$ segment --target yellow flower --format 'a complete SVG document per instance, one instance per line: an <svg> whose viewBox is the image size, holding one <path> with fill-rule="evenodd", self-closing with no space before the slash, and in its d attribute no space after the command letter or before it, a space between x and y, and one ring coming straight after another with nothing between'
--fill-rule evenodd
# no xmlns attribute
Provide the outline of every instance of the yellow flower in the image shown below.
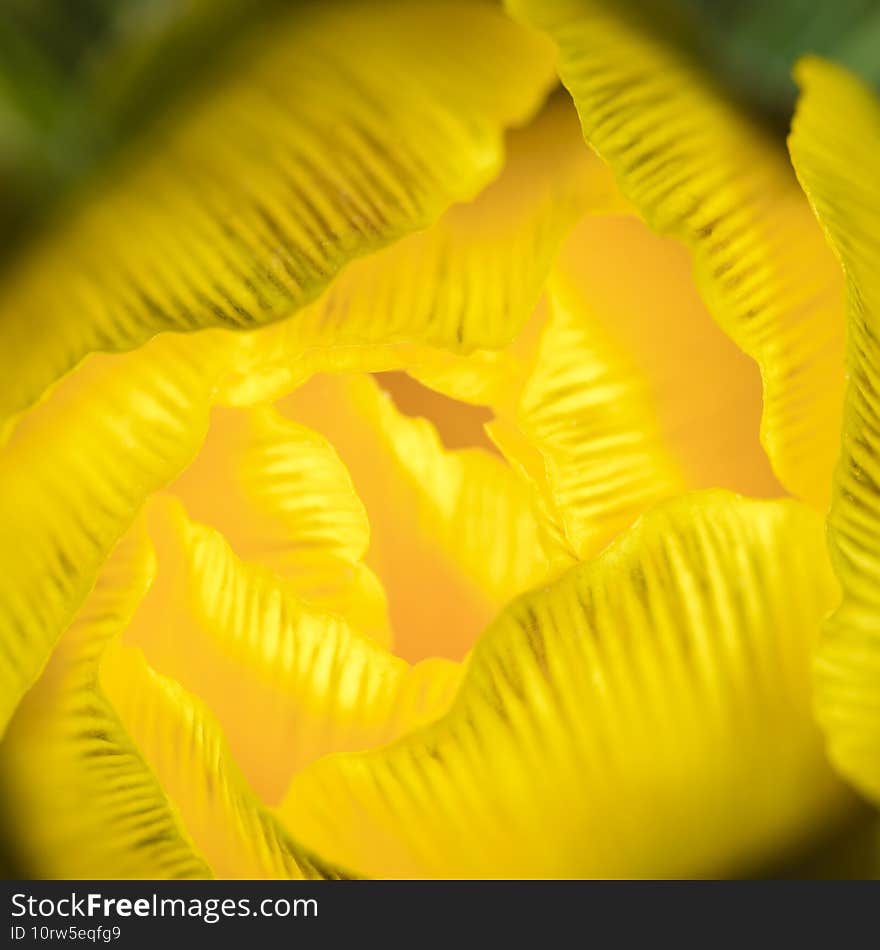
<svg viewBox="0 0 880 950"><path fill-rule="evenodd" d="M298 6L243 51L234 68L161 123L20 255L0 290L3 447L0 451L0 717L3 775L16 839L33 874L72 877L536 877L728 875L755 872L834 830L856 802L844 779L880 802L880 243L880 103L844 70L815 59L800 63L802 94L787 155L718 91L699 66L608 0L414 0L407 3L354 1Z"/></svg>

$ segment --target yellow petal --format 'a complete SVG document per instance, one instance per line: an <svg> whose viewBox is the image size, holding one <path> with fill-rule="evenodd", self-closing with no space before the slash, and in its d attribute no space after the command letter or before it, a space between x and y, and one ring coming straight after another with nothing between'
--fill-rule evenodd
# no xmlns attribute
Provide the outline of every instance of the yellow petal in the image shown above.
<svg viewBox="0 0 880 950"><path fill-rule="evenodd" d="M207 426L208 403L219 367L211 340L165 338L158 338L134 354L92 357L75 373L64 379L45 402L26 415L0 454L0 522L4 526L0 556L0 732L23 693L37 677L57 639L92 586L102 563L149 493L173 478L195 452Z"/></svg>
<svg viewBox="0 0 880 950"><path fill-rule="evenodd" d="M384 592L374 573L362 563L371 535L366 513L348 473L332 446L318 434L285 418L269 407L248 410L214 408L207 438L195 460L171 488L193 518L218 528L241 558L263 565L289 581L291 588L310 605L342 615L359 631L373 636L387 645L390 636Z"/></svg>
<svg viewBox="0 0 880 950"><path fill-rule="evenodd" d="M725 487L755 496L773 497L783 494L759 441L761 385L757 366L717 327L694 288L687 251L676 241L655 235L632 214L586 214L566 239L549 278L547 309L537 307L529 324L512 345L494 351L426 356L407 372L450 396L490 406L495 417L487 426L492 438L516 467L535 482L554 560L592 555L651 504L687 489Z"/></svg>
<svg viewBox="0 0 880 950"><path fill-rule="evenodd" d="M537 485L542 510L554 557L589 557L654 502L687 489L724 487L757 496L782 495L759 441L761 387L758 369L714 323L694 288L687 252L675 241L657 236L631 214L586 214L566 239L549 277L547 310L539 306L515 343L501 350L428 356L409 369L411 375L457 398L489 405L495 416L487 428L508 459Z"/></svg>
<svg viewBox="0 0 880 950"><path fill-rule="evenodd" d="M623 354L632 373L631 387L641 387L656 417L664 445L676 461L689 488L726 488L754 497L782 495L759 441L761 410L761 381L757 365L728 338L710 316L694 285L688 251L673 239L659 237L633 215L584 217L566 241L551 277L552 292L567 308L580 314L586 333L592 325Z"/></svg>
<svg viewBox="0 0 880 950"><path fill-rule="evenodd" d="M525 325L512 342L501 349L481 349L465 354L423 348L415 354L406 368L407 373L424 385L453 399L473 405L490 407L494 415L509 413L521 395L524 381L534 369L540 340L549 316L549 308L546 294L542 294Z"/></svg>
<svg viewBox="0 0 880 950"><path fill-rule="evenodd" d="M451 711L437 723L380 751L326 758L295 778L280 814L310 844L371 874L398 876L663 876L728 874L745 871L826 826L847 798L826 761L810 709L809 658L821 618L834 601L837 588L825 555L821 519L795 501L750 501L715 492L690 495L651 512L592 563L577 566L552 587L517 600L485 634L475 650Z"/></svg>
<svg viewBox="0 0 880 950"><path fill-rule="evenodd" d="M249 789L229 753L221 731L209 710L174 681L154 671L137 649L117 642L109 647L101 663L100 682L127 730L152 770L165 793L173 801L191 836L206 858L215 876L227 879L308 879L347 876L339 869L324 863L297 845Z"/></svg>
<svg viewBox="0 0 880 950"><path fill-rule="evenodd" d="M229 385L229 399L237 403L289 389L315 371L404 369L431 357L431 349L460 352L503 347L516 337L534 309L545 278L564 235L586 209L597 210L624 206L606 167L585 147L570 100L559 92L528 127L510 132L507 144L507 160L501 175L472 201L454 205L433 225L347 267L322 296L295 319L249 336L253 354Z"/></svg>
<svg viewBox="0 0 880 950"><path fill-rule="evenodd" d="M367 560L386 585L396 653L412 661L437 655L460 659L470 647L477 634L508 598L541 580L546 569L546 557L541 547L530 491L500 459L482 449L447 450L427 421L404 417L368 376L318 376L279 403L282 413L323 433L343 458L371 520L371 540Z"/></svg>
<svg viewBox="0 0 880 950"><path fill-rule="evenodd" d="M825 244L782 151L717 93L713 80L673 47L665 45L638 4L590 0L507 0L516 15L547 31L560 46L560 73L578 108L586 138L613 169L623 192L656 230L683 240L692 252L698 284L715 318L736 343L760 365L764 387L763 441L778 479L791 492L824 509L829 501L831 472L836 459L844 379L841 273Z"/></svg>
<svg viewBox="0 0 880 950"><path fill-rule="evenodd" d="M154 574L154 559L141 522L122 540L104 566L92 593L61 641L43 676L18 710L0 748L5 791L18 843L26 848L28 865L38 876L53 878L185 878L210 876L209 869L184 830L177 815L97 683L98 661L108 641L123 631Z"/></svg>
<svg viewBox="0 0 880 950"><path fill-rule="evenodd" d="M543 580L548 570L547 557L542 547L530 488L501 458L480 448L447 449L433 424L424 418L412 418L402 414L388 397L364 391L362 401L383 438L387 449L424 498L422 530L453 558L465 574L499 606Z"/></svg>
<svg viewBox="0 0 880 950"><path fill-rule="evenodd" d="M340 616L318 611L301 600L296 586L260 566L239 560L219 532L187 519L178 504L157 498L149 507L150 532L157 546L159 568L156 582L128 630L126 641L142 648L153 667L170 676L211 708L246 779L264 803L278 802L295 771L326 753L368 748L386 742L444 712L458 683L459 667L447 661L431 660L412 667L348 626Z"/></svg>
<svg viewBox="0 0 880 950"><path fill-rule="evenodd" d="M4 331L0 373L5 382L0 399L0 421L21 410L90 349L130 349L162 329L196 329L209 326L254 327L288 315L317 296L345 262L433 222L451 202L469 198L496 173L502 159L502 130L531 116L554 78L550 46L508 19L492 5L461 0L420 0L404 4L386 0L353 0L341 3L296 5L234 59L223 74L158 126L21 260L0 301Z"/></svg>
<svg viewBox="0 0 880 950"><path fill-rule="evenodd" d="M818 665L818 710L829 739L832 757L841 770L876 802L880 800L880 424L880 175L880 100L856 78L834 65L811 57L798 65L797 78L803 90L789 142L795 168L846 274L848 293L847 387L844 412L841 458L835 474L833 502L829 520L829 538L833 561L843 589L843 602L825 628Z"/></svg>
<svg viewBox="0 0 880 950"><path fill-rule="evenodd" d="M662 442L659 427L645 388L631 366L584 309L570 309L561 298L551 297L551 316L541 336L534 368L526 381L514 412L489 428L505 452L529 472L543 491L546 513L560 524L569 549L580 559L592 555L654 502L682 490L685 481Z"/></svg>

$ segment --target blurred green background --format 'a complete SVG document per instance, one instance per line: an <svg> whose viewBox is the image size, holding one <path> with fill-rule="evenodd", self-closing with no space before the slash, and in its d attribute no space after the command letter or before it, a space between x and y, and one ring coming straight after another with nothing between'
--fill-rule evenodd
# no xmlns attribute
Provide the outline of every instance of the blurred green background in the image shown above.
<svg viewBox="0 0 880 950"><path fill-rule="evenodd" d="M246 33L290 5L311 0L0 0L0 265L9 260L78 183L97 173L115 152L146 131L158 115L209 80L213 69L234 68L235 49ZM880 0L614 0L618 7L627 6L700 58L727 90L783 141L797 94L789 72L801 54L811 51L843 63L880 89ZM877 852L877 824L870 815L841 837L792 865L768 871L779 876L865 876ZM27 875L13 854L11 830L0 824L0 876L10 877Z"/></svg>

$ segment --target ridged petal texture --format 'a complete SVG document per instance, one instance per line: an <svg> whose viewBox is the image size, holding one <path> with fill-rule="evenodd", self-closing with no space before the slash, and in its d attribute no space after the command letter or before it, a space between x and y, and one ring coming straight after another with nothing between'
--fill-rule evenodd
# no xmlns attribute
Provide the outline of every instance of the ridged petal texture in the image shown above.
<svg viewBox="0 0 880 950"><path fill-rule="evenodd" d="M831 818L846 796L826 761L810 707L810 655L822 617L836 599L836 586L825 551L820 517L796 501L747 501L723 492L694 493L652 511L594 561L574 568L556 584L515 601L481 638L451 710L436 723L380 751L328 757L297 776L280 811L289 826L320 853L378 876L637 876L714 875L750 870Z"/></svg>
<svg viewBox="0 0 880 950"><path fill-rule="evenodd" d="M66 633L43 677L18 711L4 743L4 767L9 770L15 819L21 823L20 835L39 874L64 877L122 877L315 878L349 876L300 847L272 815L248 783L229 750L223 730L203 700L149 664L129 632L151 600L157 561L141 520L120 543L102 571L92 594ZM167 608L161 620L177 633L184 633ZM246 610L254 605L240 585L233 585ZM203 582L216 582L216 574L207 570Z"/></svg>
<svg viewBox="0 0 880 950"><path fill-rule="evenodd" d="M100 681L123 724L151 768L166 795L174 803L190 835L204 855L216 877L234 879L289 879L334 878L347 875L301 849L249 788L230 753L221 728L207 706L178 683L153 669L138 649L115 642L102 659Z"/></svg>
<svg viewBox="0 0 880 950"><path fill-rule="evenodd" d="M177 500L158 496L103 567L95 589L65 635L42 678L19 709L4 741L2 763L15 794L13 805L28 856L41 873L64 877L176 877L271 878L336 877L345 873L301 848L264 806L281 796L296 769L330 752L378 746L444 713L461 679L459 665L434 659L412 667L348 627L339 616L314 612L303 603L292 588L267 569L240 561L215 530L188 520Z"/></svg>
<svg viewBox="0 0 880 950"><path fill-rule="evenodd" d="M208 866L184 830L176 812L98 683L98 662L108 642L122 632L153 577L156 563L142 523L138 523L122 540L104 566L93 592L62 640L43 677L19 709L4 740L3 766L10 818L19 830L18 845L24 845L25 869L50 878L199 878L212 876Z"/></svg>
<svg viewBox="0 0 880 950"><path fill-rule="evenodd" d="M533 496L529 488L503 460L479 447L447 450L430 420L403 415L388 396L365 382L358 397L362 408L384 442L387 453L395 460L410 484L418 491L421 504L420 530L438 544L494 605L503 605L513 596L539 583L547 572L547 558L543 549Z"/></svg>
<svg viewBox="0 0 880 950"><path fill-rule="evenodd" d="M357 629L387 644L390 637L385 596L380 581L363 562L371 532L366 511L356 493L348 472L331 444L317 433L285 418L271 406L251 409L213 409L208 436L193 463L172 486L173 493L183 501L190 516L219 529L241 559L265 566L287 581L306 603L341 614Z"/></svg>
<svg viewBox="0 0 880 950"><path fill-rule="evenodd" d="M0 624L4 637L0 727L48 657L50 649L94 581L97 569L147 495L173 480L195 453L205 435L210 405L254 356L271 364L265 339L213 329L193 338L164 336L129 354L90 356L14 428L0 460L0 508L10 545L2 557ZM196 506L195 516L229 532L234 549L294 581L304 599L344 614L358 631L389 642L385 597L364 558L368 531L360 502L351 494L348 477L329 446L311 445L303 430L268 411L255 411L235 422L215 409L210 439L196 466L178 485L184 500ZM507 201L493 200L455 211L468 221L458 236L470 233L471 267L493 274L499 285L528 262L534 282L540 282L575 213L609 200L609 177L583 146L564 100L555 100L535 125L550 127L558 167L529 194L522 220L536 223L540 247L518 243L517 233L492 222ZM467 552L456 532L462 510L448 507L453 494L470 493L464 509L483 511L482 538L492 538L492 558L478 560L475 598L486 603L451 654L461 656L495 608L540 578L541 546L532 545L528 494L499 462L470 453L445 460L435 439L431 463L458 470L458 489L433 504L435 527L445 521L447 542L459 552ZM508 307L506 336L514 335L538 291L532 287ZM544 137L529 129L512 162L536 166L535 153ZM443 351L420 345L393 357L437 362ZM374 368L366 347L353 347L352 368ZM513 539L512 562L504 563L503 538ZM421 657L433 652L429 637L422 637ZM234 527L226 514L237 509L241 513ZM498 580L511 566L512 585ZM389 355L396 345L383 343L376 346ZM519 193L508 181L505 196ZM461 478L466 470L474 470L475 479ZM285 349L284 362L296 355Z"/></svg>
<svg viewBox="0 0 880 950"><path fill-rule="evenodd" d="M371 535L367 561L383 579L388 596L395 652L411 661L437 655L460 659L489 620L510 598L541 582L549 568L533 492L500 457L481 447L447 449L429 420L405 416L373 377L351 374L336 376L322 374L278 403L280 411L291 419L316 429L329 439L350 472L354 486L370 517Z"/></svg>
<svg viewBox="0 0 880 950"><path fill-rule="evenodd" d="M723 487L756 497L782 494L759 440L762 399L760 374L756 365L716 324L695 287L689 253L678 240L658 236L633 215L586 216L567 239L549 282L552 295L567 312L578 314L585 333L606 341L605 350L615 349L621 370L626 369L628 389L639 396L655 417L661 440L689 488Z"/></svg>
<svg viewBox="0 0 880 950"><path fill-rule="evenodd" d="M0 300L7 340L0 422L46 396L7 427L0 459L0 672L0 731L29 686L0 754L38 871L71 877L604 876L716 875L749 872L830 825L851 800L827 762L811 712L810 660L820 622L839 600L818 513L797 501L747 501L710 485L766 496L782 493L757 442L762 368L766 406L762 437L783 485L822 509L837 445L842 383L842 274L787 166L690 63L646 31L641 12L593 0L509 1L556 40L587 139L606 157L626 195L663 238L645 228L587 147L564 89L537 111L552 79L552 44L483 1L300 4L248 47L224 80L200 92L28 252ZM849 276L851 382L832 518L832 549L846 598L826 630L819 670L821 712L837 759L865 790L880 795L877 626L880 508L876 392L878 108L846 75L812 64L821 95L807 98L792 143L800 174ZM691 285L688 252L689 245L714 323ZM427 410L444 393L475 408ZM856 150L843 145L848 121L864 124ZM836 97L849 104L844 116L824 120Z"/></svg>
<svg viewBox="0 0 880 950"><path fill-rule="evenodd" d="M105 558L133 519L145 497L175 476L194 455L207 429L209 403L219 370L218 351L211 340L188 341L164 336L129 354L91 356L78 372L64 379L46 401L26 415L0 454L0 517L4 538L0 562L0 729L4 729L15 705L40 672L58 638L89 591Z"/></svg>
<svg viewBox="0 0 880 950"><path fill-rule="evenodd" d="M532 123L507 135L507 160L501 174L471 202L454 204L434 225L348 266L317 301L293 319L248 335L251 356L227 386L227 400L237 403L284 392L317 370L398 369L433 358L437 350L466 353L482 348L501 348L513 340L530 317L563 238L583 213L625 207L607 168L583 143L575 112L565 92L553 96Z"/></svg>
<svg viewBox="0 0 880 950"><path fill-rule="evenodd" d="M491 4L466 0L349 1L337 3L303 3L276 19L267 35L253 41L223 72L161 123L48 231L20 261L0 300L5 345L0 356L0 422L24 408L89 350L129 349L163 329L191 330L214 326L253 327L287 316L318 295L346 262L433 222L453 201L470 198L500 170L503 128L529 119L554 79L551 46L512 22Z"/></svg>
<svg viewBox="0 0 880 950"><path fill-rule="evenodd" d="M277 803L295 771L327 752L372 748L440 715L447 707L461 674L457 664L434 658L413 667L350 627L340 615L315 609L299 598L296 586L261 566L238 559L220 533L188 519L176 499L156 498L148 510L151 535L156 541L159 567L156 581L126 634L126 642L142 649L150 664L196 695L212 709L248 782L264 802Z"/></svg>
<svg viewBox="0 0 880 950"><path fill-rule="evenodd" d="M656 231L678 237L691 248L698 283L719 325L760 365L764 386L762 438L777 477L789 491L823 509L828 505L832 469L837 456L844 378L841 276L782 153L717 90L711 77L672 45L666 45L647 7L627 0L507 0L512 12L547 32L560 46L560 73L578 108L585 137L614 170L622 191Z"/></svg>
<svg viewBox="0 0 880 950"><path fill-rule="evenodd" d="M841 67L812 58L798 64L797 78L803 90L789 140L795 168L846 274L848 293L847 385L840 461L835 474L833 503L829 519L829 539L833 562L843 589L843 602L824 629L817 668L818 710L830 742L831 756L845 774L875 801L880 801L880 99Z"/></svg>
<svg viewBox="0 0 880 950"><path fill-rule="evenodd" d="M493 429L501 445L532 474L548 502L545 512L554 513L569 548L578 559L591 556L652 503L683 488L683 479L661 442L655 415L635 375L594 323L582 310L568 308L563 300L554 296L551 300L551 316L541 336L535 365L521 393L514 423L520 436L512 446L503 420ZM542 463L529 462L529 455L536 450Z"/></svg>
<svg viewBox="0 0 880 950"><path fill-rule="evenodd" d="M490 435L514 466L527 475L537 489L547 534L556 541L551 560L591 557L652 504L686 490L724 487L754 496L774 497L783 494L759 442L761 387L757 366L719 329L694 289L686 250L672 239L656 236L632 214L586 214L566 240L550 274L544 301L513 345L495 353L479 352L468 357L416 364L409 373L451 395L490 406L495 418L487 426Z"/></svg>

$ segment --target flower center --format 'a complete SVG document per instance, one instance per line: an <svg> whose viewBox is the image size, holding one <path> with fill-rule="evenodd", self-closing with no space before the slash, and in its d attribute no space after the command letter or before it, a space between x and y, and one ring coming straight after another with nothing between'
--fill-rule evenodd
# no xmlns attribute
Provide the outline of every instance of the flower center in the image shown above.
<svg viewBox="0 0 880 950"><path fill-rule="evenodd" d="M380 579L386 591L394 652L412 663L433 656L461 659L498 609L470 576L450 546L449 530L467 538L469 525L455 524L454 499L456 473L448 470L448 461L462 453L497 453L481 426L492 417L488 409L469 406L430 391L401 373L384 373L377 377L318 375L278 403L282 414L325 435L350 473L355 491L365 506L370 527L370 541L364 560Z"/></svg>
<svg viewBox="0 0 880 950"><path fill-rule="evenodd" d="M239 558L264 565L284 578L296 579L317 571L316 562L323 557L321 581L304 587L307 602L343 615L356 631L390 643L394 653L412 663L430 657L463 658L500 606L459 557L464 545L490 547L494 538L479 539L479 527L467 524L469 509L462 502L471 465L508 467L485 433L484 424L493 418L490 409L461 403L426 388L403 373L319 375L280 400L273 409L214 409L207 438L196 460L171 487L191 519L218 529ZM361 609L357 577L372 572L375 597L371 609ZM322 441L321 450L304 448L317 438Z"/></svg>

